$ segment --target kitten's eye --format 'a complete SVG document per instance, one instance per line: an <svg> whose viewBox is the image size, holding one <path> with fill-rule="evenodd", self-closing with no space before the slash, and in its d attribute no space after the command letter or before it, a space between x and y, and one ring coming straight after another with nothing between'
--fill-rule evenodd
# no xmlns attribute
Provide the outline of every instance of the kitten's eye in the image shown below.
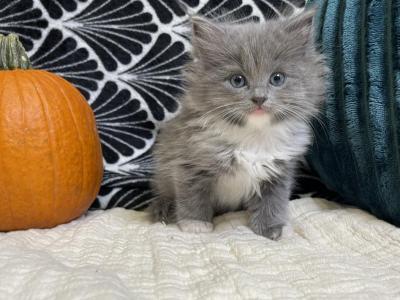
<svg viewBox="0 0 400 300"><path fill-rule="evenodd" d="M243 76L238 74L234 74L230 79L230 82L233 87L236 88L240 88L245 86L246 84L246 78Z"/></svg>
<svg viewBox="0 0 400 300"><path fill-rule="evenodd" d="M278 72L274 73L273 73L270 78L270 83L274 86L282 86L284 83L286 79L286 78L285 74Z"/></svg>

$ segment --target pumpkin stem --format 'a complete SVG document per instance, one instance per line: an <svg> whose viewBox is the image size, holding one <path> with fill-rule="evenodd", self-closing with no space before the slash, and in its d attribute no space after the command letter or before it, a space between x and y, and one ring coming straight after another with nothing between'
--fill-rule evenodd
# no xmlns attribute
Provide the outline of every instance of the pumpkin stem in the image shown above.
<svg viewBox="0 0 400 300"><path fill-rule="evenodd" d="M1 34L0 35L0 70L28 69L32 67L29 59L22 44L19 40L18 36L14 34L10 34L6 36Z"/></svg>

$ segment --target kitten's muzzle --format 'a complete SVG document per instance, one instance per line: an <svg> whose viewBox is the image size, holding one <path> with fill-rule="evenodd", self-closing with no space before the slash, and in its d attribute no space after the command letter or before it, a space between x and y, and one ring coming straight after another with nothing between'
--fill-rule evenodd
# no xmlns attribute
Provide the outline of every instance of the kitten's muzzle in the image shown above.
<svg viewBox="0 0 400 300"><path fill-rule="evenodd" d="M252 102L260 107L261 107L266 100L267 100L266 97L252 97L251 100Z"/></svg>

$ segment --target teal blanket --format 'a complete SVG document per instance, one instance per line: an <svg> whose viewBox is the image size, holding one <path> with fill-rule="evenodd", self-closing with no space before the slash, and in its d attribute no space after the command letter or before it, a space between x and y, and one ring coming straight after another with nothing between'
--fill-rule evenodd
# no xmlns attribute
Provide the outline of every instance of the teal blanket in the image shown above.
<svg viewBox="0 0 400 300"><path fill-rule="evenodd" d="M316 124L316 139L309 157L310 163L328 187L338 192L346 203L358 206L396 225L400 225L400 72L400 0L315 0L308 3L319 6L316 18L316 37L327 59L327 63L332 71L328 78L329 84L323 116L324 126Z"/></svg>

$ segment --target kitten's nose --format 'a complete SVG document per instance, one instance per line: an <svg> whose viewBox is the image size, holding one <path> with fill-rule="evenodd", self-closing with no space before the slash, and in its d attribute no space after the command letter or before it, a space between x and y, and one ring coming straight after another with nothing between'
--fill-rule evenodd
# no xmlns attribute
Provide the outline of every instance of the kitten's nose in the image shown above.
<svg viewBox="0 0 400 300"><path fill-rule="evenodd" d="M266 97L253 97L251 100L253 103L259 105L257 106L261 106L266 100Z"/></svg>

